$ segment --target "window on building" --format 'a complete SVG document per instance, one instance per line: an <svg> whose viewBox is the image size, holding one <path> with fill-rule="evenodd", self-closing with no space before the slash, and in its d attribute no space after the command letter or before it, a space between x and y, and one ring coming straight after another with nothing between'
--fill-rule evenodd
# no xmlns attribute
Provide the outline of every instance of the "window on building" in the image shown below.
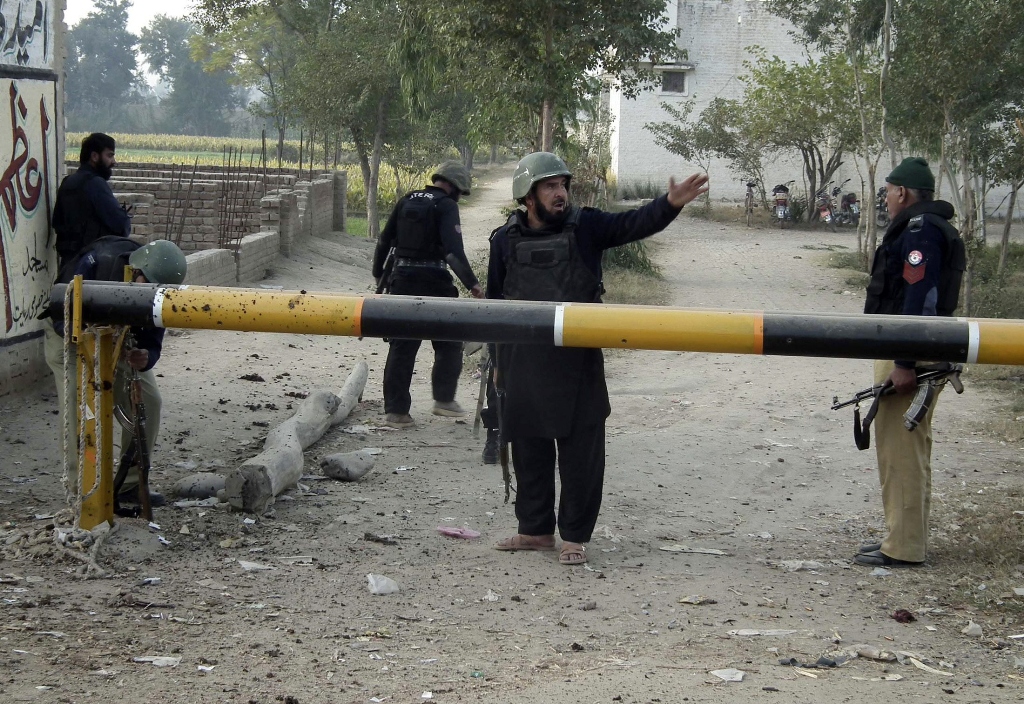
<svg viewBox="0 0 1024 704"><path fill-rule="evenodd" d="M687 95L687 73L683 70L662 70L661 75L661 93L666 94L683 95Z"/></svg>

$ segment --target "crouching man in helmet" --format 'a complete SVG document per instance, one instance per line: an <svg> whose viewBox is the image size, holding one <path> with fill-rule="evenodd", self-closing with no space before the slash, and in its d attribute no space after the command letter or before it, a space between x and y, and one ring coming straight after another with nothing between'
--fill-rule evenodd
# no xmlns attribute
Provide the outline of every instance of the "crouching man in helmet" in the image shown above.
<svg viewBox="0 0 1024 704"><path fill-rule="evenodd" d="M187 262L183 253L173 242L158 240L143 246L125 237L104 235L64 262L58 274L57 283L68 283L78 274L86 280L125 281L126 265L131 271L130 280L135 283L181 284L186 276ZM138 371L146 414L146 443L151 453L158 436L162 401L153 369L161 356L164 328L132 328L130 332L135 345L125 351L118 363L115 375L114 401L132 419L128 383L131 376L129 366ZM69 433L68 446L65 450L71 459L70 493L77 494L78 477L76 437L78 425L78 407L73 393L65 399L64 386L63 351L64 320L54 320L52 326L45 326L44 344L46 361L55 377L60 408L67 414ZM118 501L123 504L138 503L138 469L132 466L119 492ZM131 433L122 427L121 442L122 453L128 448L131 441ZM151 506L162 506L166 500L158 493L150 492ZM73 342L71 354L75 354Z"/></svg>
<svg viewBox="0 0 1024 704"><path fill-rule="evenodd" d="M517 487L516 513L519 533L496 544L498 550L554 550L556 526L563 541L558 561L574 566L587 561L585 546L593 532L601 505L605 464L605 421L610 412L601 350L524 344L501 344L496 347L500 393L505 394L501 409L502 442L510 442ZM651 236L671 223L685 205L707 191L708 176L696 173L678 184L671 178L667 194L640 208L616 214L572 205L569 188L572 175L563 160L553 153L537 152L522 158L513 176L513 197L521 205L491 237L486 297L497 299L596 303L603 294L601 260L604 250ZM555 506L555 462L562 485L557 514Z"/></svg>

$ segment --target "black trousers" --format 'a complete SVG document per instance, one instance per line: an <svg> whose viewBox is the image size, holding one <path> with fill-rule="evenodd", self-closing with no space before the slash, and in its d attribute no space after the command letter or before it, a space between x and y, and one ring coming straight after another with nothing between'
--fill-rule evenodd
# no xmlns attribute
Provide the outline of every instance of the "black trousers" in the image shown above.
<svg viewBox="0 0 1024 704"><path fill-rule="evenodd" d="M605 428L603 423L584 426L574 425L569 436L557 439L541 438L516 439L511 442L513 464L517 482L516 511L520 534L534 536L553 534L557 525L560 537L565 541L581 543L589 542L596 524L602 500L605 463ZM555 505L555 475L556 456L561 487L556 520Z"/></svg>
<svg viewBox="0 0 1024 704"><path fill-rule="evenodd" d="M392 338L384 372L383 386L385 413L405 414L409 412L411 405L410 387L417 353L421 345L421 340ZM414 295L444 297L457 297L458 293L447 271L443 269L415 268L399 268L392 279L390 292L397 295ZM463 346L462 342L440 341L431 341L434 352L434 362L431 376L434 401L447 402L454 400L462 368Z"/></svg>

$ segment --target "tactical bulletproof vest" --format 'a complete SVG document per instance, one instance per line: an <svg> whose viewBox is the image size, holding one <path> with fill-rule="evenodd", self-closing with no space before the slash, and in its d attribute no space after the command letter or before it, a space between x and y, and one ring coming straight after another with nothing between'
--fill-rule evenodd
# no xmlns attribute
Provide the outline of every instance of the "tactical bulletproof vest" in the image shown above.
<svg viewBox="0 0 1024 704"><path fill-rule="evenodd" d="M415 259L443 259L444 255L435 210L438 203L448 195L428 190L410 192L405 198L398 216L396 242L395 240L396 256Z"/></svg>
<svg viewBox="0 0 1024 704"><path fill-rule="evenodd" d="M65 259L60 267L55 283L70 283L83 260L91 259L89 268L93 271L85 278L89 280L121 282L125 281L125 268L129 263L131 253L140 248L140 244L124 236L116 235L99 237L84 249ZM64 336L64 324L61 316L52 320L53 327L58 335Z"/></svg>
<svg viewBox="0 0 1024 704"><path fill-rule="evenodd" d="M93 204L85 191L85 186L90 180L100 176L86 169L80 169L63 180L58 191L58 200L60 204L61 220L53 223L56 234L56 249L61 261L65 262L98 238L109 235L120 236L121 233L112 231L98 218Z"/></svg>
<svg viewBox="0 0 1024 704"><path fill-rule="evenodd" d="M524 235L517 213L513 213L505 227L510 245L503 291L504 299L520 300L599 303L602 290L601 281L583 262L577 245L575 232L581 212L578 207L572 207L559 233Z"/></svg>
<svg viewBox="0 0 1024 704"><path fill-rule="evenodd" d="M871 278L867 291L864 313L897 315L902 313L904 301L906 283L903 277L903 265L900 241L907 228L922 227L925 221L938 227L944 235L941 269L936 310L938 316L952 316L956 309L963 275L966 268L966 256L964 244L957 230L947 220L932 213L925 213L911 218L901 226L901 230L890 238L888 233L876 252L873 262Z"/></svg>
<svg viewBox="0 0 1024 704"><path fill-rule="evenodd" d="M128 266L131 253L140 248L140 244L124 236L116 235L100 237L93 241L87 248L66 260L59 271L56 283L69 283L83 260L91 258L90 264L95 265L94 273L87 278L91 280L121 282L125 281L125 267Z"/></svg>

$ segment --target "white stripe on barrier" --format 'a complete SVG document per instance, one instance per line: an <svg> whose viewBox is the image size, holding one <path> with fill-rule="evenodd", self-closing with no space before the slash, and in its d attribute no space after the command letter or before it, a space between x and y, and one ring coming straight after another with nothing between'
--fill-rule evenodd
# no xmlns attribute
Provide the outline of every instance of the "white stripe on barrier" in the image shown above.
<svg viewBox="0 0 1024 704"><path fill-rule="evenodd" d="M153 300L153 324L159 328L163 328L164 326L162 318L162 307L164 299L164 295L165 289L161 288L157 288Z"/></svg>
<svg viewBox="0 0 1024 704"><path fill-rule="evenodd" d="M980 331L978 322L974 321L968 321L969 339L969 345L968 350L967 363L972 364L977 363L980 344Z"/></svg>
<svg viewBox="0 0 1024 704"><path fill-rule="evenodd" d="M555 311L554 326L553 334L554 338L554 345L559 347L563 346L563 336L564 312L565 304L556 305Z"/></svg>

